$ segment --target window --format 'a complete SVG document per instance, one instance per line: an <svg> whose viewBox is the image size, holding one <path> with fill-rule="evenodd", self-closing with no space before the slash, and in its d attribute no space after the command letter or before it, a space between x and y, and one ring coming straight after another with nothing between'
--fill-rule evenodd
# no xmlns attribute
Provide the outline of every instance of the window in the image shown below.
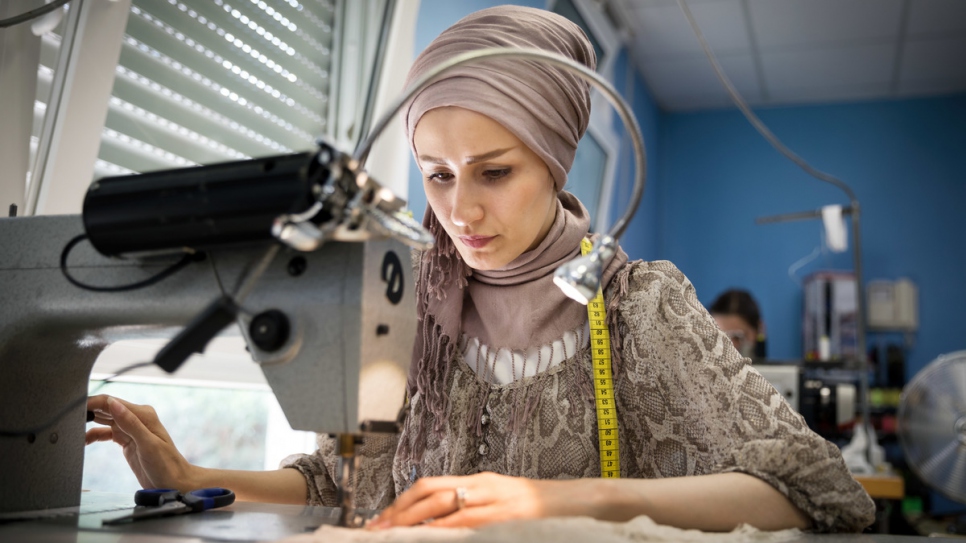
<svg viewBox="0 0 966 543"><path fill-rule="evenodd" d="M81 197L92 179L302 151L314 148L317 137L328 136L349 151L372 101L370 87L380 53L386 49L384 17L392 15L390 0L205 0L134 0L128 2L69 2L55 28L38 39L33 123L20 123L30 135L29 163L16 174L28 195L50 181L59 188L46 190L51 199L34 198L36 214L80 211ZM258 367L249 359L239 338L219 338L204 356L192 359L172 379L149 367L108 385L99 392L154 406L183 454L192 462L211 467L242 469L274 469L285 455L314 449L314 434L291 431ZM138 486L115 444L89 446L85 459L84 488L128 493ZM138 340L110 345L95 364L92 386L119 368L152 357L165 340ZM96 136L89 155L68 148L71 141L55 123L75 121L79 131ZM83 165L62 176L45 174L52 163ZM70 115L74 111L103 107L104 117ZM99 56L97 52L113 47L121 52L115 66L112 55ZM86 94L98 81L105 85L103 94ZM52 198L69 198L59 205ZM109 10L119 4L125 11Z"/></svg>
<svg viewBox="0 0 966 543"><path fill-rule="evenodd" d="M78 213L88 184L98 177L151 171L302 151L313 148L318 137L325 136L344 147L353 145L366 106L375 64L384 48L382 19L392 14L390 0L347 2L343 0L214 0L199 2L184 0L132 0L128 11L123 11L125 3L69 3L63 22L42 37L31 140L30 173L27 177L26 214Z"/></svg>
<svg viewBox="0 0 966 543"><path fill-rule="evenodd" d="M575 195L585 206L591 214L591 222L593 231L601 231L610 225L600 224L597 220L601 213L602 188L607 175L610 158L614 155L613 149L609 149L603 146L600 140L594 136L594 131L588 130L579 143L573 164L568 176L568 182L564 189Z"/></svg>
<svg viewBox="0 0 966 543"><path fill-rule="evenodd" d="M615 114L613 108L603 95L595 90L591 90L591 117L588 130L579 143L573 166L570 171L565 189L574 194L582 201L590 214L592 231L605 232L611 225L610 213L619 139L613 128ZM620 38L596 3L585 0L553 0L550 6L551 10L573 21L584 30L593 45L597 58L597 72L608 81L613 81L614 62L620 43Z"/></svg>
<svg viewBox="0 0 966 543"><path fill-rule="evenodd" d="M95 177L148 171L300 151L311 148L327 128L329 96L337 7L333 0L316 0L271 2L244 0L212 0L208 2L188 2L184 0L134 0L129 11L95 168ZM49 89L62 36L55 32L45 36L44 53L38 75L43 87ZM39 109L46 106L38 100Z"/></svg>
<svg viewBox="0 0 966 543"><path fill-rule="evenodd" d="M283 458L293 453L310 452L315 448L314 433L291 431L273 394L265 388L217 388L201 386L121 382L107 384L100 392L142 404L152 405L180 451L190 463L202 466L244 470L276 469ZM86 447L82 486L84 490L131 494L141 487L133 472L127 468L121 449L113 443L97 443ZM92 381L91 390L100 383Z"/></svg>
<svg viewBox="0 0 966 543"><path fill-rule="evenodd" d="M561 15L574 22L584 30L590 40L595 52L598 64L601 65L605 62L605 58L610 51L605 51L603 46L597 37L597 33L592 31L585 18L575 4L573 0L555 0L553 7L553 11Z"/></svg>

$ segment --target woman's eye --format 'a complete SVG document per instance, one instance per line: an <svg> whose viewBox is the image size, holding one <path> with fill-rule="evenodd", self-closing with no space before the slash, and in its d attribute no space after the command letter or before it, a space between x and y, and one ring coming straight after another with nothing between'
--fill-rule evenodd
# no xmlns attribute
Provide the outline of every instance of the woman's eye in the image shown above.
<svg viewBox="0 0 966 543"><path fill-rule="evenodd" d="M501 179L509 175L512 169L508 168L504 168L502 169L497 169L487 170L483 172L483 176L488 180L496 180Z"/></svg>
<svg viewBox="0 0 966 543"><path fill-rule="evenodd" d="M452 174L445 172L437 172L433 173L430 173L427 177L428 180L432 182L444 182L449 180L452 178Z"/></svg>

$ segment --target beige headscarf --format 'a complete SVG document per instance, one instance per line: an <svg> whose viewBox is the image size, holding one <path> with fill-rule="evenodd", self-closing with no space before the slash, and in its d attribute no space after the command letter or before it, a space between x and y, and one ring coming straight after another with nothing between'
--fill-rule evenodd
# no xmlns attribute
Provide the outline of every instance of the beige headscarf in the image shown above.
<svg viewBox="0 0 966 543"><path fill-rule="evenodd" d="M473 64L453 69L417 95L405 112L405 123L413 154L417 155L412 136L422 115L434 108L456 106L485 115L501 124L534 151L548 166L559 194L555 219L544 241L499 270L473 271L464 262L429 207L423 223L435 235L437 246L423 254L417 281L417 307L419 323L410 376L410 395L418 391L427 409L435 415L438 433L446 419L446 378L462 333L475 337L493 349L503 348L520 351L560 339L564 332L582 328L587 317L586 308L566 297L551 281L556 267L580 254L579 241L589 233L588 210L572 195L563 190L579 141L588 126L590 110L589 85L582 79L547 64L513 59ZM595 69L596 57L590 42L578 25L552 12L517 6L500 6L472 13L443 32L417 58L407 77L407 87L441 62L468 51L492 47L526 47L552 51ZM603 278L604 285L627 260L621 250L608 265Z"/></svg>

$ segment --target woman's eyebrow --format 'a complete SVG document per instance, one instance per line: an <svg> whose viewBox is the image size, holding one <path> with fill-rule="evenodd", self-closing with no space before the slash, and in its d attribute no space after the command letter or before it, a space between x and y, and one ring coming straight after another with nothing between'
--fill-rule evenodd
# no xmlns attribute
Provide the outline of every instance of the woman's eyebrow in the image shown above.
<svg viewBox="0 0 966 543"><path fill-rule="evenodd" d="M515 149L515 147L498 149L474 156L467 157L465 163L469 165L499 157L509 151ZM421 155L418 157L420 162L443 165L448 164L444 159L426 155Z"/></svg>

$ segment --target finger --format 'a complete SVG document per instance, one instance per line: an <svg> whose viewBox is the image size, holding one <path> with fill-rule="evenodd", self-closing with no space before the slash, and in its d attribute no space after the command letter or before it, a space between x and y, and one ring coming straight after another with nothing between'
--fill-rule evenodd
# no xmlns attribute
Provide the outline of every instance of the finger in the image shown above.
<svg viewBox="0 0 966 543"><path fill-rule="evenodd" d="M153 434L162 440L168 443L174 443L165 427L161 423L156 411L153 406L136 404L117 398L112 398L112 401L116 401L120 403L136 416L139 421Z"/></svg>
<svg viewBox="0 0 966 543"><path fill-rule="evenodd" d="M438 519L450 515L459 511L455 490L448 488L427 495L422 499L406 508L397 508L388 515L384 515L380 520L386 520L391 526L413 526L432 519Z"/></svg>
<svg viewBox="0 0 966 543"><path fill-rule="evenodd" d="M113 421L113 417L108 413L102 413L94 410L94 417L91 422L103 425L108 426L112 425Z"/></svg>
<svg viewBox="0 0 966 543"><path fill-rule="evenodd" d="M85 433L85 445L89 445L95 442L106 441L111 441L113 438L113 432L111 428L107 427L95 427Z"/></svg>
<svg viewBox="0 0 966 543"><path fill-rule="evenodd" d="M130 407L132 404L106 394L101 394L88 397L87 406L87 410L97 413L102 413L106 415L110 415L110 408L109 404L112 400L122 402Z"/></svg>
<svg viewBox="0 0 966 543"><path fill-rule="evenodd" d="M135 404L119 398L103 394L89 397L87 404L87 410L95 412L95 416L100 415L108 419L112 419L111 403L119 403L135 414L144 422L149 423L158 419L152 407L145 405Z"/></svg>
<svg viewBox="0 0 966 543"><path fill-rule="evenodd" d="M108 403L111 413L114 419L114 423L119 430L135 441L135 443L148 443L159 439L128 406L131 405L115 398L109 398Z"/></svg>
<svg viewBox="0 0 966 543"><path fill-rule="evenodd" d="M489 506L481 507L468 507L432 521L427 526L443 528L454 528L459 527L476 528L500 520L497 515L497 509Z"/></svg>
<svg viewBox="0 0 966 543"><path fill-rule="evenodd" d="M138 418L142 426L146 427L151 433L160 438L167 443L174 443L158 416L158 412L153 409L150 405L141 405L112 397L110 402L119 402Z"/></svg>
<svg viewBox="0 0 966 543"><path fill-rule="evenodd" d="M135 414L144 421L150 421L157 418L153 410L150 406L145 406L136 404L105 394L88 397L87 410L93 412L95 416L94 421L101 424L111 424L113 417L110 406L111 402L119 402Z"/></svg>
<svg viewBox="0 0 966 543"><path fill-rule="evenodd" d="M130 444L133 443L136 445L134 438L130 435L126 433L116 424L112 424L110 428L112 432L113 441L119 445L125 448Z"/></svg>
<svg viewBox="0 0 966 543"><path fill-rule="evenodd" d="M453 492L455 498L455 488L459 486L468 486L467 481L468 477L462 476L441 476L439 477L427 477L417 480L412 486L396 499L394 503L390 506L389 510L402 510L410 507L419 501L434 493L446 490Z"/></svg>
<svg viewBox="0 0 966 543"><path fill-rule="evenodd" d="M475 487L475 483L481 481L486 474L477 474L468 476L445 476L421 478L400 496L374 520L374 524L404 525L397 520L398 516L411 509L419 502L436 493L444 493L450 496L451 509L440 511L440 515L448 514L456 509L456 499L455 489L460 486L467 487ZM426 516L416 519L410 514L401 517L407 521L406 526L417 523L434 517ZM424 504L420 510L424 510L430 504ZM475 489L472 494L478 494ZM483 503L481 500L475 503Z"/></svg>
<svg viewBox="0 0 966 543"><path fill-rule="evenodd" d="M107 404L109 397L110 396L102 394L88 397L87 406L87 410L93 411L108 412L109 410Z"/></svg>
<svg viewBox="0 0 966 543"><path fill-rule="evenodd" d="M101 424L106 424L105 420L112 420L107 401L108 403L109 396L105 395L89 396L87 403L87 411L94 413L95 417L94 422L97 422Z"/></svg>
<svg viewBox="0 0 966 543"><path fill-rule="evenodd" d="M147 405L136 404L116 397L108 396L108 405L118 402L130 411L135 413L139 418L144 419L157 418L153 408Z"/></svg>

